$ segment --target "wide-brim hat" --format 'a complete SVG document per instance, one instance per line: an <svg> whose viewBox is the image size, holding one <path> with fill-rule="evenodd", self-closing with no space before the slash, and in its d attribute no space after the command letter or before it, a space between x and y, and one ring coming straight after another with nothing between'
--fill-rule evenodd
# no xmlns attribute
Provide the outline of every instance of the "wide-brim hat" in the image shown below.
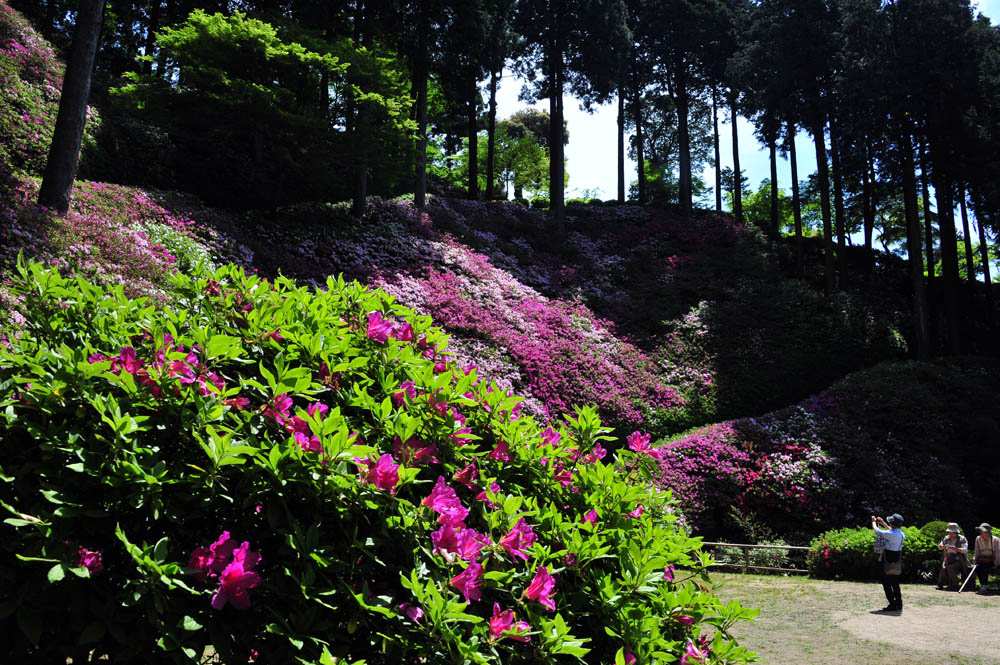
<svg viewBox="0 0 1000 665"><path fill-rule="evenodd" d="M992 528L990 524L983 522L985 523L983 523L977 527L977 531L985 531L989 533L992 533Z"/></svg>
<svg viewBox="0 0 1000 665"><path fill-rule="evenodd" d="M946 532L953 533L960 533L960 531L959 527L957 523L949 523L947 527Z"/></svg>

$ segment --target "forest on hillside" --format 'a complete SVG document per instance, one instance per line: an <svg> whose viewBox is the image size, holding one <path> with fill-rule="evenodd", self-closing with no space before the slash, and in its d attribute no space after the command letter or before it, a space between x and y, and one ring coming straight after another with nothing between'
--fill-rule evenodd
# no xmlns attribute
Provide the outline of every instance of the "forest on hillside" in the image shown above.
<svg viewBox="0 0 1000 665"><path fill-rule="evenodd" d="M939 532L952 520L969 527L991 517L1000 481L984 471L1000 462L998 312L992 291L1000 230L1000 32L966 0L355 0L338 4L319 0L0 0L0 513L0 660L51 662L545 663L744 664L755 656L730 630L754 612L715 595L711 573L726 549L706 550L702 537L761 543L812 543L806 564L815 577L865 577L871 546L868 516L901 511L907 516L906 575L916 581L937 573ZM567 200L565 147L575 136L562 105L618 105L616 199ZM771 177L753 192L740 170L739 118L750 119L770 157ZM497 82L506 72L526 81L521 97L550 106L497 117ZM734 169L715 169L715 183L697 178L704 165L720 166L720 126L731 127ZM811 136L817 172L798 173L795 136ZM779 155L791 159L791 195L774 186Z"/></svg>
<svg viewBox="0 0 1000 665"><path fill-rule="evenodd" d="M421 209L428 191L488 200L530 190L549 211L555 229L565 228L564 182L564 97L571 94L585 105L618 103L618 202L674 204L683 215L691 212L696 192L714 191L717 211L726 197L737 221L748 217L773 239L787 238L800 274L810 226L822 240L823 290L850 289L850 235L859 233L869 254L876 239L906 256L910 266L916 354L921 358L976 349L966 322L991 318L991 263L996 255L1000 102L1000 33L965 0L767 0L696 0L424 1L359 0L344 3L169 0L146 2L12 2L58 47L70 51L77 7L104 10L92 24L99 34L90 101L100 112L80 170L87 179L181 189L222 207L261 208L307 200L351 200L355 215L363 214L366 196L411 193ZM733 133L734 170L716 171L716 183L702 183L696 175L705 163L719 164L719 118L747 117L771 155L771 181L776 183L776 155L791 156L792 196L766 185L749 192L739 169L739 138ZM549 100L549 112L526 111L506 119L496 117L496 83L505 70L526 79L525 100ZM794 135L804 131L813 136L817 172L797 174ZM15 120L3 140L23 140L32 131ZM639 165L635 179L623 169L626 149ZM974 291L962 286L981 277L984 286ZM37 161L49 145L39 140Z"/></svg>

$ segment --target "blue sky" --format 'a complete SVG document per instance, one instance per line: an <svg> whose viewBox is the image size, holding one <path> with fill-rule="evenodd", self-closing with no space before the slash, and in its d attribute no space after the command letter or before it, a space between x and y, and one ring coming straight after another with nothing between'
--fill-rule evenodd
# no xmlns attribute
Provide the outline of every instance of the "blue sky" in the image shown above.
<svg viewBox="0 0 1000 665"><path fill-rule="evenodd" d="M580 196L586 192L599 198L616 198L617 182L616 166L617 162L616 102L598 108L592 115L581 111L577 100L567 96L564 103L570 140L566 148L567 168L570 176L567 197ZM761 180L769 177L768 153L754 138L752 125L741 117L738 122L741 168L745 170L751 186L756 189ZM498 94L498 116L504 119L527 104L516 100L522 84L509 73L505 73ZM814 149L810 138L801 133L796 141L799 179L803 179L816 170ZM720 124L720 147L722 166L732 166L731 127L726 120ZM1000 0L981 0L972 4L989 17L1000 17ZM784 190L790 190L790 167L787 161L778 159L778 183ZM635 162L626 160L626 181L635 180ZM708 168L702 175L710 185L714 183L714 169ZM547 111L548 105L545 100L533 106ZM714 197L709 204L714 205Z"/></svg>

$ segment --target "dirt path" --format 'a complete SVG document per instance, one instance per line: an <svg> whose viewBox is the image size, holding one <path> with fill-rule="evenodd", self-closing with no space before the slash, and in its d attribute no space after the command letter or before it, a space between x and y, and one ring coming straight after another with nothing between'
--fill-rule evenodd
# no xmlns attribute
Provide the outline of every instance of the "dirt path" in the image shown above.
<svg viewBox="0 0 1000 665"><path fill-rule="evenodd" d="M903 585L904 612L897 614L875 612L886 604L880 585L845 582L830 582L798 578L718 574L712 576L718 593L724 600L737 599L745 606L761 608L757 621L737 626L734 632L741 642L758 653L766 664L837 665L848 663L872 665L1000 665L1000 593L981 596L971 593L941 592L928 585Z"/></svg>

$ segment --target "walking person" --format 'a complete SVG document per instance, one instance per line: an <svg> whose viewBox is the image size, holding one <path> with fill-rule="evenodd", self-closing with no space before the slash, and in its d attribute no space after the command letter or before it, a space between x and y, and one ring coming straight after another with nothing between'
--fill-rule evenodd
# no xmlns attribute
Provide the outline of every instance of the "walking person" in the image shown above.
<svg viewBox="0 0 1000 665"><path fill-rule="evenodd" d="M974 555L976 566L976 573L980 586L977 594L983 594L987 593L988 578L991 570L1000 567L1000 538L992 535L992 528L989 524L984 522L976 530L980 533L975 540Z"/></svg>
<svg viewBox="0 0 1000 665"><path fill-rule="evenodd" d="M886 612L902 612L901 591L899 581L902 570L902 545L905 537L901 529L903 518L897 512L884 520L880 517L872 516L872 527L876 535L877 541L881 540L882 548L880 559L882 566L882 586L889 605L879 611Z"/></svg>
<svg viewBox="0 0 1000 665"><path fill-rule="evenodd" d="M944 537L938 546L938 550L944 551L938 577L937 589L941 590L945 588L958 588L964 579L969 570L968 553L968 541L961 533L957 523L949 523Z"/></svg>

